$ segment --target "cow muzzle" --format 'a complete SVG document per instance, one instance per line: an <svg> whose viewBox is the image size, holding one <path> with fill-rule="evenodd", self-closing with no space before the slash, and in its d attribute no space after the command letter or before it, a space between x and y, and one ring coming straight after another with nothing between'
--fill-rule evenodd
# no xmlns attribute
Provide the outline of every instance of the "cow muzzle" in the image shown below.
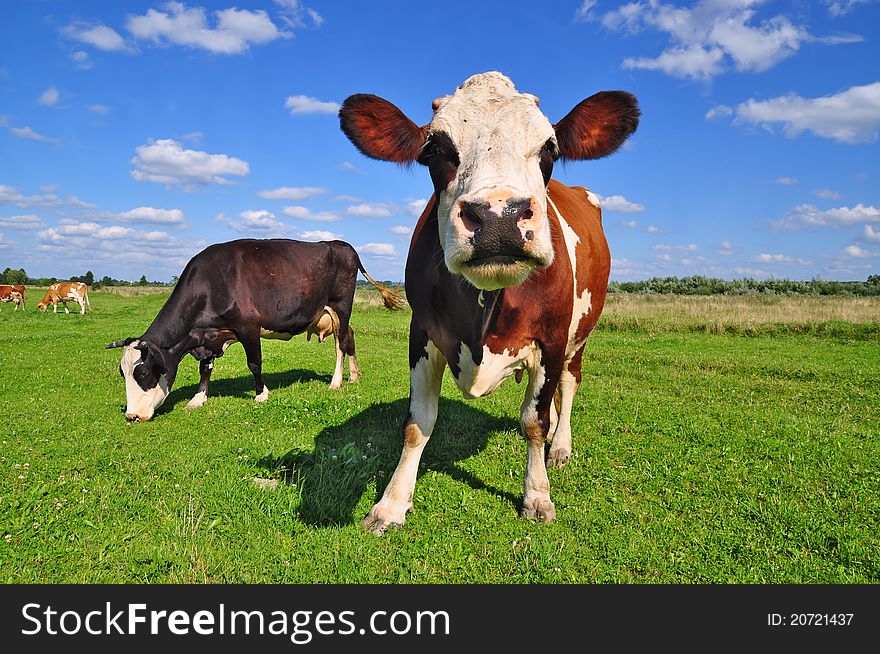
<svg viewBox="0 0 880 654"><path fill-rule="evenodd" d="M462 274L478 288L492 290L521 283L534 268L544 268L552 263L553 254L546 215L533 197L496 196L487 199L461 200L456 204L451 217L452 237L459 247L447 248L447 263L452 271Z"/></svg>

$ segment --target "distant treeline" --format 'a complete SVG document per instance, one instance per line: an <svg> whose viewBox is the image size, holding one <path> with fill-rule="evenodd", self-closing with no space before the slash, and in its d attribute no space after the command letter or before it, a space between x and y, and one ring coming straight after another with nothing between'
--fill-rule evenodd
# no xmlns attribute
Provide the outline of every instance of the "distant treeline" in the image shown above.
<svg viewBox="0 0 880 654"><path fill-rule="evenodd" d="M808 281L799 281L784 279L759 280L750 278L727 280L700 276L653 278L644 281L628 282L611 281L607 292L612 293L702 295L750 295L754 294L827 296L834 295L857 296L880 296L880 275L870 275L866 281L830 281L815 279Z"/></svg>
<svg viewBox="0 0 880 654"><path fill-rule="evenodd" d="M829 281L817 279L802 281L783 279L760 280L749 278L730 280L700 276L674 277L656 277L641 281L627 282L611 281L608 287L608 293L703 295L749 295L756 294L779 295L840 296L880 296L880 274L869 275L866 281ZM172 276L171 281L148 281L144 274L138 281L120 280L106 276L97 280L90 270L83 275L71 277L68 281L82 281L95 288L106 286L175 286L179 276ZM0 275L0 283L45 286L62 280L55 278L30 278L24 269L12 269L7 267ZM396 289L399 283L383 279L379 284ZM358 279L357 288L373 288L368 282Z"/></svg>
<svg viewBox="0 0 880 654"><path fill-rule="evenodd" d="M14 269L7 267L0 275L0 284L20 284L38 286L47 286L60 281L66 281L83 282L96 289L105 286L175 286L179 277L173 276L170 282L154 281L148 281L144 274L138 281L122 280L105 276L100 279L96 279L92 271L88 271L83 275L62 279L54 277L34 278L30 277L24 269Z"/></svg>

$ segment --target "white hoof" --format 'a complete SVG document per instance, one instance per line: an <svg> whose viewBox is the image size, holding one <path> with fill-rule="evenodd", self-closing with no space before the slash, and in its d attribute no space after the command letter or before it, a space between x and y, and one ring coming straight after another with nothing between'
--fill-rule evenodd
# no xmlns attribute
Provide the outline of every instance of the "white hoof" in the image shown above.
<svg viewBox="0 0 880 654"><path fill-rule="evenodd" d="M207 394L204 392L198 392L188 403L185 408L189 409L193 409L198 408L204 405L207 401Z"/></svg>
<svg viewBox="0 0 880 654"><path fill-rule="evenodd" d="M254 397L255 402L261 403L267 401L269 396L269 392L267 387L264 387L264 390L258 395Z"/></svg>

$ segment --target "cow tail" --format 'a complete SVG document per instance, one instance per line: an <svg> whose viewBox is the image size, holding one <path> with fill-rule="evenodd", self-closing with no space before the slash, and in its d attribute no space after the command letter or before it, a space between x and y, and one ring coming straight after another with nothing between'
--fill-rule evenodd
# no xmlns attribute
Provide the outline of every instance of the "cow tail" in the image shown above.
<svg viewBox="0 0 880 654"><path fill-rule="evenodd" d="M397 288L393 291L385 287L369 277L358 256L358 269L368 282L376 288L381 294L385 307L390 310L399 310L404 306L405 301L399 291L399 282Z"/></svg>

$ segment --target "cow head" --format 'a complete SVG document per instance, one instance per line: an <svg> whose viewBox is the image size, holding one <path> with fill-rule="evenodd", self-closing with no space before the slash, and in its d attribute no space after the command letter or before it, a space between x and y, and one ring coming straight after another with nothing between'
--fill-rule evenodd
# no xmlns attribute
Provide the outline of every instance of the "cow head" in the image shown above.
<svg viewBox="0 0 880 654"><path fill-rule="evenodd" d="M639 111L635 97L623 91L604 91L584 100L554 126L539 109L536 96L518 92L508 78L495 71L469 77L453 94L433 101L433 121L420 128L391 103L377 96L361 94L348 97L340 111L340 126L346 135L363 154L373 158L406 164L416 161L428 167L435 190L440 239L446 265L453 274L461 274L477 288L492 290L522 283L533 269L549 267L554 257L548 217L546 188L556 159L578 160L599 158L614 152L638 126Z"/></svg>
<svg viewBox="0 0 880 654"><path fill-rule="evenodd" d="M123 347L123 354L120 366L120 372L125 382L127 403L125 415L129 421L146 421L152 418L156 410L166 399L173 383L165 353L153 343L143 340L129 338L108 344L106 348Z"/></svg>

